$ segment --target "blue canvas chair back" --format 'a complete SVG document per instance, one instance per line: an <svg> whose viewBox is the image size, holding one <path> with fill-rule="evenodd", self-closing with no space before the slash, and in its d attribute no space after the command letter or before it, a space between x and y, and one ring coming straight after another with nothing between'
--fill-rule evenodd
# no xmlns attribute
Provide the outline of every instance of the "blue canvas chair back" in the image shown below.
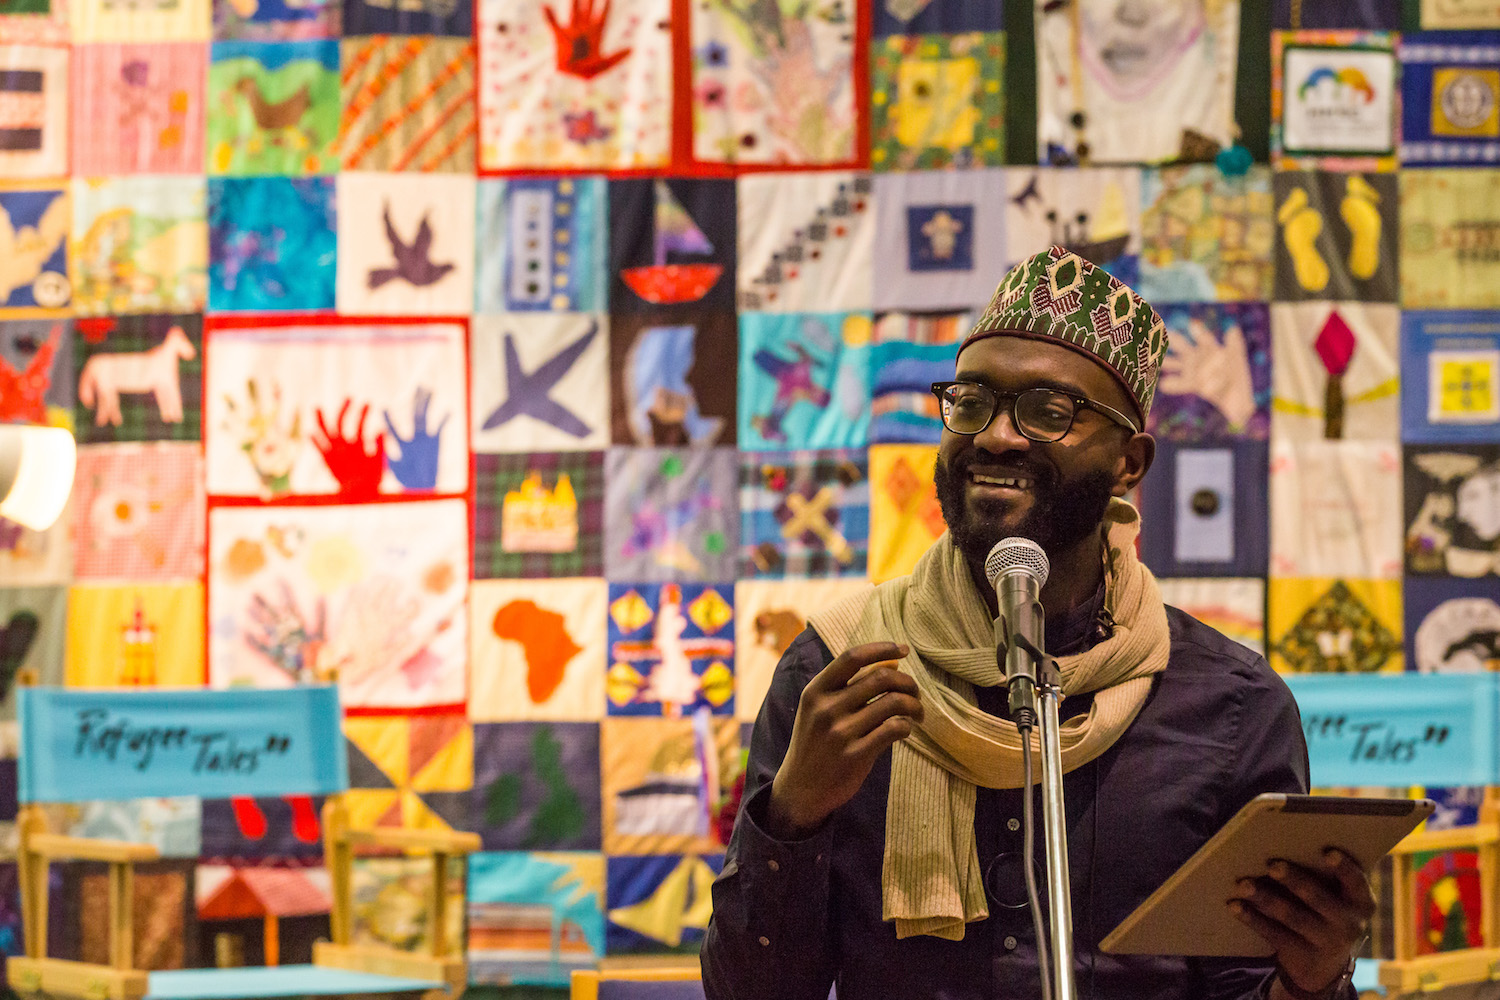
<svg viewBox="0 0 1500 1000"><path fill-rule="evenodd" d="M25 687L18 690L19 731L18 796L22 803L125 799L192 795L213 798L337 793L347 789L349 776L336 686L312 686L272 690L242 689L91 690Z"/></svg>

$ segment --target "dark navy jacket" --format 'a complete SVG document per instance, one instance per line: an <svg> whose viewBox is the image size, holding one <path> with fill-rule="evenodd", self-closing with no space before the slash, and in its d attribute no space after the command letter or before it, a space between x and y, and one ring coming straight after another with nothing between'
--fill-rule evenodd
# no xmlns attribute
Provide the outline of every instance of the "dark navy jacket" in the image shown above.
<svg viewBox="0 0 1500 1000"><path fill-rule="evenodd" d="M744 798L721 875L713 887L713 917L702 951L704 983L709 1000L825 1000L835 980L840 1000L1016 1000L1040 997L1032 920L1024 899L1020 790L978 789L975 826L980 868L985 871L990 917L969 925L961 942L922 936L900 940L882 914L881 876L891 755L883 755L858 794L807 840L781 843L766 834L763 822L772 779L785 756L802 687L834 657L810 628L795 639L778 666L753 733ZM1111 955L1099 952L1096 944L1183 863L1247 801L1262 792L1306 792L1309 782L1307 753L1297 707L1287 687L1260 657L1175 608L1168 608L1171 642L1170 660L1131 727L1108 752L1064 776L1079 1000L1221 1000L1266 996L1273 968L1268 959L1233 960ZM1004 715L1004 687L979 690L980 707ZM1045 867L1038 792L1035 870L1045 895ZM1087 708L1087 696L1064 701L1063 718ZM1224 906L1224 900L1203 900L1204 907Z"/></svg>

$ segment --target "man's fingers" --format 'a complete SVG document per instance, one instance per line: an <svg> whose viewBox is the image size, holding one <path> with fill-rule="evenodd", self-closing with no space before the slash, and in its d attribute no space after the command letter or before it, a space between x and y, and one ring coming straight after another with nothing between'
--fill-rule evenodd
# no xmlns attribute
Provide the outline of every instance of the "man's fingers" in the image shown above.
<svg viewBox="0 0 1500 1000"><path fill-rule="evenodd" d="M1239 885L1242 900L1268 918L1274 921L1300 939L1304 947L1315 947L1315 943L1327 936L1327 924L1320 915L1284 889L1267 879L1242 879Z"/></svg>
<svg viewBox="0 0 1500 1000"><path fill-rule="evenodd" d="M894 661L882 661L862 669L841 692L836 692L834 696L846 704L848 711L853 712L862 705L889 692L900 692L916 697L918 693L917 680L895 668Z"/></svg>
<svg viewBox="0 0 1500 1000"><path fill-rule="evenodd" d="M1289 947L1306 947L1306 943L1302 938L1278 922L1266 916L1244 900L1234 899L1228 901L1228 906L1233 914L1258 934L1278 952Z"/></svg>
<svg viewBox="0 0 1500 1000"><path fill-rule="evenodd" d="M894 715L885 719L873 730L851 744L850 749L854 755L873 759L889 748L896 742L910 735L914 726L910 718L900 715Z"/></svg>
<svg viewBox="0 0 1500 1000"><path fill-rule="evenodd" d="M906 655L908 647L887 642L875 642L851 647L838 656L808 683L807 690L820 691L833 691L843 688L864 666L884 660L894 660Z"/></svg>
<svg viewBox="0 0 1500 1000"><path fill-rule="evenodd" d="M1333 884L1301 867L1279 860L1274 860L1269 867L1269 874L1292 895L1329 922L1340 921L1346 916L1347 905Z"/></svg>
<svg viewBox="0 0 1500 1000"><path fill-rule="evenodd" d="M1354 905L1359 916L1364 920L1368 920L1374 913L1376 906L1366 874L1361 866L1344 852L1329 847L1323 855L1329 871L1340 884L1345 900Z"/></svg>
<svg viewBox="0 0 1500 1000"><path fill-rule="evenodd" d="M840 726L853 743L880 726L886 719L897 716L918 720L922 713L921 703L915 696L902 693L891 693L872 701L850 714Z"/></svg>

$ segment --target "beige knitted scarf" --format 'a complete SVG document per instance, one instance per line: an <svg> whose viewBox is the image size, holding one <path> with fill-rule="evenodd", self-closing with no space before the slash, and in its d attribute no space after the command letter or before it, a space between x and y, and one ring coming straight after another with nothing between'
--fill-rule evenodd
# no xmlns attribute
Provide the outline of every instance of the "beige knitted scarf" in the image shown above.
<svg viewBox="0 0 1500 1000"><path fill-rule="evenodd" d="M978 709L973 685L994 686L1003 682L993 643L993 621L961 554L945 534L922 556L912 573L846 599L811 617L810 624L832 651L869 641L891 641L911 647L898 666L917 680L925 717L909 737L893 746L883 871L883 918L895 921L898 938L924 934L960 941L967 923L989 915L974 837L976 787L1015 788L1024 785L1020 736L1014 724ZM1157 583L1134 551L1140 516L1127 502L1112 502L1101 527L1105 544L1105 606L1117 624L1112 636L1080 654L1059 658L1065 695L1096 692L1090 711L1064 722L1059 734L1064 772L1081 766L1110 748L1134 719L1148 695L1153 675L1166 668L1170 643L1167 619ZM1039 753L1039 734L1032 732L1033 749Z"/></svg>

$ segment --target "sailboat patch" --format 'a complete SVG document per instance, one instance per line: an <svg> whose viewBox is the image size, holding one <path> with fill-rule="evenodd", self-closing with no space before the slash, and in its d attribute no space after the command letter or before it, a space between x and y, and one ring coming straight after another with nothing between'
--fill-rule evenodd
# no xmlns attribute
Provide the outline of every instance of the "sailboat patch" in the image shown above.
<svg viewBox="0 0 1500 1000"><path fill-rule="evenodd" d="M613 268L620 278L611 299L625 309L699 304L728 307L732 305L731 281L722 280L735 269L735 196L733 182L713 180L656 180L622 180L610 184L611 252Z"/></svg>

